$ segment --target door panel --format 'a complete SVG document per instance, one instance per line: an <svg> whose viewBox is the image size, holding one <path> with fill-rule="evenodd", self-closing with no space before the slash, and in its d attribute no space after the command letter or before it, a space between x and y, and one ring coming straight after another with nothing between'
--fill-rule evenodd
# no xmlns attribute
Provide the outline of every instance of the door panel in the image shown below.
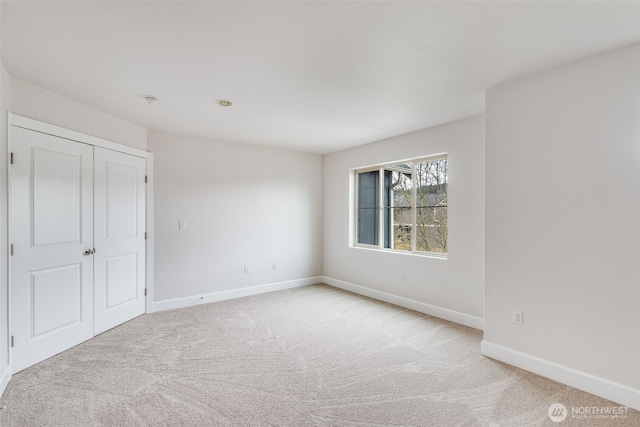
<svg viewBox="0 0 640 427"><path fill-rule="evenodd" d="M106 167L106 178L104 182L106 186L106 214L107 226L106 237L109 239L123 237L128 237L135 238L138 234L139 230L138 211L138 165L134 164L122 164L111 161L107 161L104 167ZM129 158L138 159L132 156L126 156ZM124 157L121 153L117 153Z"/></svg>
<svg viewBox="0 0 640 427"><path fill-rule="evenodd" d="M11 130L11 140L14 162L11 166L10 205L11 225L10 230L14 253L11 259L11 314L14 345L11 355L12 371L16 372L93 337L93 257L84 255L85 250L93 247L93 150L92 146L13 126Z"/></svg>
<svg viewBox="0 0 640 427"><path fill-rule="evenodd" d="M137 297L138 286L137 281L137 268L138 264L137 257L137 253L121 255L105 259L106 267L106 304L105 308L108 310L115 308L120 305L134 301Z"/></svg>
<svg viewBox="0 0 640 427"><path fill-rule="evenodd" d="M32 331L31 338L37 338L42 335L54 332L82 321L82 291L81 268L80 263L68 266L57 267L31 273L31 279L30 306L32 307L31 316Z"/></svg>
<svg viewBox="0 0 640 427"><path fill-rule="evenodd" d="M80 242L80 227L82 180L81 164L78 153L56 152L36 146L31 146L31 157L33 165L31 170L33 187L33 246L69 242Z"/></svg>
<svg viewBox="0 0 640 427"><path fill-rule="evenodd" d="M145 242L144 238L145 222L145 187L144 180L146 165L145 159L96 147L95 152L95 218L94 235L96 247L94 271L95 283L95 326L94 333L98 334L144 313L145 309Z"/></svg>

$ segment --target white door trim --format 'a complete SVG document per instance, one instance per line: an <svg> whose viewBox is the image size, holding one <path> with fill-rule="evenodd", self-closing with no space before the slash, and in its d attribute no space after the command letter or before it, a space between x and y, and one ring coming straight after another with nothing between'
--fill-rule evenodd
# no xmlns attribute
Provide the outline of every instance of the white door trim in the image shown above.
<svg viewBox="0 0 640 427"><path fill-rule="evenodd" d="M153 191L154 187L154 168L154 160L153 153L148 152L146 165L147 169L146 205L146 230L147 234L146 247L146 288L147 292L146 297L146 313L153 313L153 297L154 293L153 280L154 256L154 214L153 210L154 200L154 195Z"/></svg>
<svg viewBox="0 0 640 427"><path fill-rule="evenodd" d="M10 169L10 154L12 150L12 127L18 127L59 137L136 156L147 159L146 218L147 231L146 252L146 287L147 291L146 302L146 313L152 313L153 297L153 165L153 154L139 149L55 125L8 112L7 122L8 136L8 143L7 168ZM7 277L8 281L8 293L7 297L8 305L8 336L10 340L12 328L11 322L12 308L10 303L11 299L11 263L8 263ZM6 224L8 231L7 237L9 247L12 240L10 224L11 224L11 207L8 205L8 215ZM9 171L7 182L7 199L11 201L11 174ZM9 343L8 371L12 372L11 363L11 348ZM8 251L10 257L10 246Z"/></svg>
<svg viewBox="0 0 640 427"><path fill-rule="evenodd" d="M10 112L8 114L8 125L19 127L63 138L91 145L125 153L140 157L147 158L149 153L145 151L118 143L61 127L22 116L17 115Z"/></svg>

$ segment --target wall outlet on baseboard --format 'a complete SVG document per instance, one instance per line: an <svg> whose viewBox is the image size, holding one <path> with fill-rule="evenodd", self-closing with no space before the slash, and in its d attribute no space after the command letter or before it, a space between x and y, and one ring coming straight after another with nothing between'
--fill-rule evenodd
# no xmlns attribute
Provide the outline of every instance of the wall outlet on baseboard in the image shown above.
<svg viewBox="0 0 640 427"><path fill-rule="evenodd" d="M523 312L519 310L513 310L513 323L517 325L523 325Z"/></svg>

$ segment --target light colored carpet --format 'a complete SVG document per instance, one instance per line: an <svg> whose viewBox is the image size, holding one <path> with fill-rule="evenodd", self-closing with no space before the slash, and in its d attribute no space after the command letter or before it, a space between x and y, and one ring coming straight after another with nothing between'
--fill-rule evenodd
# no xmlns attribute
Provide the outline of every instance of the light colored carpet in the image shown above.
<svg viewBox="0 0 640 427"><path fill-rule="evenodd" d="M568 407L606 407L618 405L479 355L480 331L322 285L318 285L142 316L15 375L1 401L0 426L8 426L401 426L586 426L640 426L640 413L629 409L624 419L567 419L561 423L553 423L546 413L551 404L558 402Z"/></svg>

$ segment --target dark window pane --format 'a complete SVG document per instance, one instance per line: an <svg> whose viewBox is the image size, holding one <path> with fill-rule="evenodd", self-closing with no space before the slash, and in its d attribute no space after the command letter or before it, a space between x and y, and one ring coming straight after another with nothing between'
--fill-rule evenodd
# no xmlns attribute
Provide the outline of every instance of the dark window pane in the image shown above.
<svg viewBox="0 0 640 427"><path fill-rule="evenodd" d="M378 171L358 173L358 196L357 207L358 213L357 242L365 244L378 245L379 238L378 234L379 208Z"/></svg>

